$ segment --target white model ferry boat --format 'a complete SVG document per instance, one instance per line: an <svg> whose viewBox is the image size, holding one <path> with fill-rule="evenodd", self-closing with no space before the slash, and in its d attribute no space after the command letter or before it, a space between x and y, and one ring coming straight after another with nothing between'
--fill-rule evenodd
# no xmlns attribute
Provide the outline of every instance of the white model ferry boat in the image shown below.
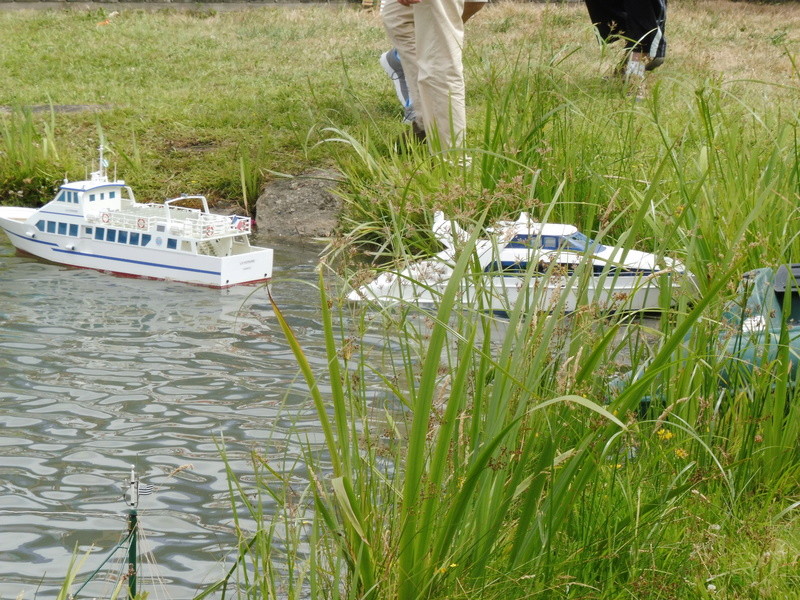
<svg viewBox="0 0 800 600"><path fill-rule="evenodd" d="M251 232L251 218L243 216L218 215L210 212L204 196L183 196L160 203L137 203L130 187L121 180L110 181L107 175L101 146L99 168L85 181L64 182L54 199L39 209L19 207L0 207L0 226L18 250L54 263L109 272L126 276L170 280L218 288L265 281L271 278L273 253L271 249L251 246L248 236ZM177 205L187 201L201 208Z"/></svg>
<svg viewBox="0 0 800 600"><path fill-rule="evenodd" d="M481 270L477 275L468 271L459 289L458 299L462 304L502 313L509 312L522 296L526 306L542 311L562 310L571 311L584 304L596 303L606 310L654 310L663 307L662 292L671 292L693 282L691 276L677 260L648 253L603 245L587 238L572 225L539 223L531 220L526 212L515 221L503 221L489 231L490 239L477 239L475 252ZM352 301L375 301L381 304L412 303L423 306L436 305L451 277L460 245L470 237L460 226L436 212L432 231L445 248L432 258L413 263L401 271L385 271L370 282L350 292L347 298Z"/></svg>

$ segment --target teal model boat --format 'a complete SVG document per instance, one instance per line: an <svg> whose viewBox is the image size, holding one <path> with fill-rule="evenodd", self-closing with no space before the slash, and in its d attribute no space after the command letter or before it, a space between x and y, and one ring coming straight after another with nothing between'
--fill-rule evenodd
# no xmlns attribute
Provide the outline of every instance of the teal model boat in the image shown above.
<svg viewBox="0 0 800 600"><path fill-rule="evenodd" d="M737 387L750 384L757 369L766 368L781 360L785 362L787 371L787 382L791 387L796 382L800 360L800 264L788 264L776 268L760 268L745 273L739 284L736 297L726 305L722 315L722 328L719 338L716 364L720 387ZM617 396L641 380L651 365L647 362L634 371L615 378L609 382L609 392L611 397ZM640 398L639 410L642 417L653 402L662 395L658 390L654 396L646 395ZM688 344L692 334L690 330L684 341Z"/></svg>
<svg viewBox="0 0 800 600"><path fill-rule="evenodd" d="M778 359L782 348L788 350L785 354L789 364L789 377L792 382L796 380L800 355L800 282L800 264L788 264L775 269L763 268L750 271L744 274L740 283L736 300L728 304L723 314L723 320L727 326L727 332L723 334L722 354L730 358L720 374L725 384L730 384L737 378L750 376L754 368L764 366Z"/></svg>

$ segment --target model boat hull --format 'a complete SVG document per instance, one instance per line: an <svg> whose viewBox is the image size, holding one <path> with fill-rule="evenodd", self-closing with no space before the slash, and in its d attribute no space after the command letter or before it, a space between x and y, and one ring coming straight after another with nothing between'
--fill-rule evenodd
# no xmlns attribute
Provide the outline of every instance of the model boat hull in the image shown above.
<svg viewBox="0 0 800 600"><path fill-rule="evenodd" d="M518 221L507 222L494 232L494 238L476 240L473 253L480 271L467 273L458 284L457 301L472 308L497 312L509 312L520 305L526 310L571 312L590 303L603 311L651 311L670 307L680 291L692 290L692 276L677 261L637 251L600 245L579 234L575 228L561 225L549 226L531 222L524 213ZM413 263L398 271L385 271L370 282L353 290L347 297L352 301L371 301L383 304L410 303L429 307L438 303L451 279L458 251L456 244L470 236L438 212L434 219L434 235L446 248L433 257Z"/></svg>
<svg viewBox="0 0 800 600"><path fill-rule="evenodd" d="M67 237L39 231L26 221L36 210L11 207L0 207L0 226L5 232L16 249L49 262L75 267L92 269L126 276L170 280L211 287L222 288L240 284L262 282L271 278L272 250L241 244L238 254L235 241L232 255L223 257L200 255L175 251L166 252L158 247L152 248L137 247L134 256L127 245L112 242L100 241L87 236ZM153 241L160 246L166 242L159 243L157 238Z"/></svg>
<svg viewBox="0 0 800 600"><path fill-rule="evenodd" d="M459 303L480 309L495 312L509 312L520 303L526 309L550 312L555 311L571 312L584 305L595 304L600 310L649 311L668 306L673 293L679 291L684 284L670 273L652 275L606 276L581 277L577 276L535 275L529 278L504 276L496 277L466 277L459 286L456 299ZM396 303L412 303L425 307L436 306L444 293L448 280L426 282L400 277L390 282L378 279L351 292L348 297L352 301L368 300L386 305Z"/></svg>

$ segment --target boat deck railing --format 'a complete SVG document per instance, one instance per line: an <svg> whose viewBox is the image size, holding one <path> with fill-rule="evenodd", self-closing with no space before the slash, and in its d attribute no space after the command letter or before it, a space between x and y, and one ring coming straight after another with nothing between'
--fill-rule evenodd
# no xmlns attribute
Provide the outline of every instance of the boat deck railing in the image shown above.
<svg viewBox="0 0 800 600"><path fill-rule="evenodd" d="M251 218L238 215L220 215L201 211L197 209L161 204L149 203L131 205L122 210L103 211L94 219L86 217L91 221L99 220L103 225L120 228L151 233L158 232L187 238L204 239L251 234Z"/></svg>

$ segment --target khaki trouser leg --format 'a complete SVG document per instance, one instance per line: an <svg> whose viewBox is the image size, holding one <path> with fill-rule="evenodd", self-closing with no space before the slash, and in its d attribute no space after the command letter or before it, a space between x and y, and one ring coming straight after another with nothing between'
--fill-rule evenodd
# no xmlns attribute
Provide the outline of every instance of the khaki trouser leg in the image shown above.
<svg viewBox="0 0 800 600"><path fill-rule="evenodd" d="M435 126L442 149L462 146L466 127L465 100L465 89L462 59L464 28L462 18L463 0L423 0L414 6L416 29L418 84L421 111L427 131L432 128L428 124Z"/></svg>
<svg viewBox="0 0 800 600"><path fill-rule="evenodd" d="M416 113L416 121L418 126L424 129L420 108L420 101L417 81L418 75L414 15L412 7L403 5L395 0L383 0L381 4L381 14L388 37L393 46L397 49L403 69L410 98Z"/></svg>
<svg viewBox="0 0 800 600"><path fill-rule="evenodd" d="M423 0L412 7L403 6L395 0L384 0L382 7L382 16L390 40L397 49L402 63L410 95L416 111L418 124L428 132L430 140L434 138L434 128L443 149L462 145L466 128L465 97L462 57L464 29L462 20L463 0Z"/></svg>

